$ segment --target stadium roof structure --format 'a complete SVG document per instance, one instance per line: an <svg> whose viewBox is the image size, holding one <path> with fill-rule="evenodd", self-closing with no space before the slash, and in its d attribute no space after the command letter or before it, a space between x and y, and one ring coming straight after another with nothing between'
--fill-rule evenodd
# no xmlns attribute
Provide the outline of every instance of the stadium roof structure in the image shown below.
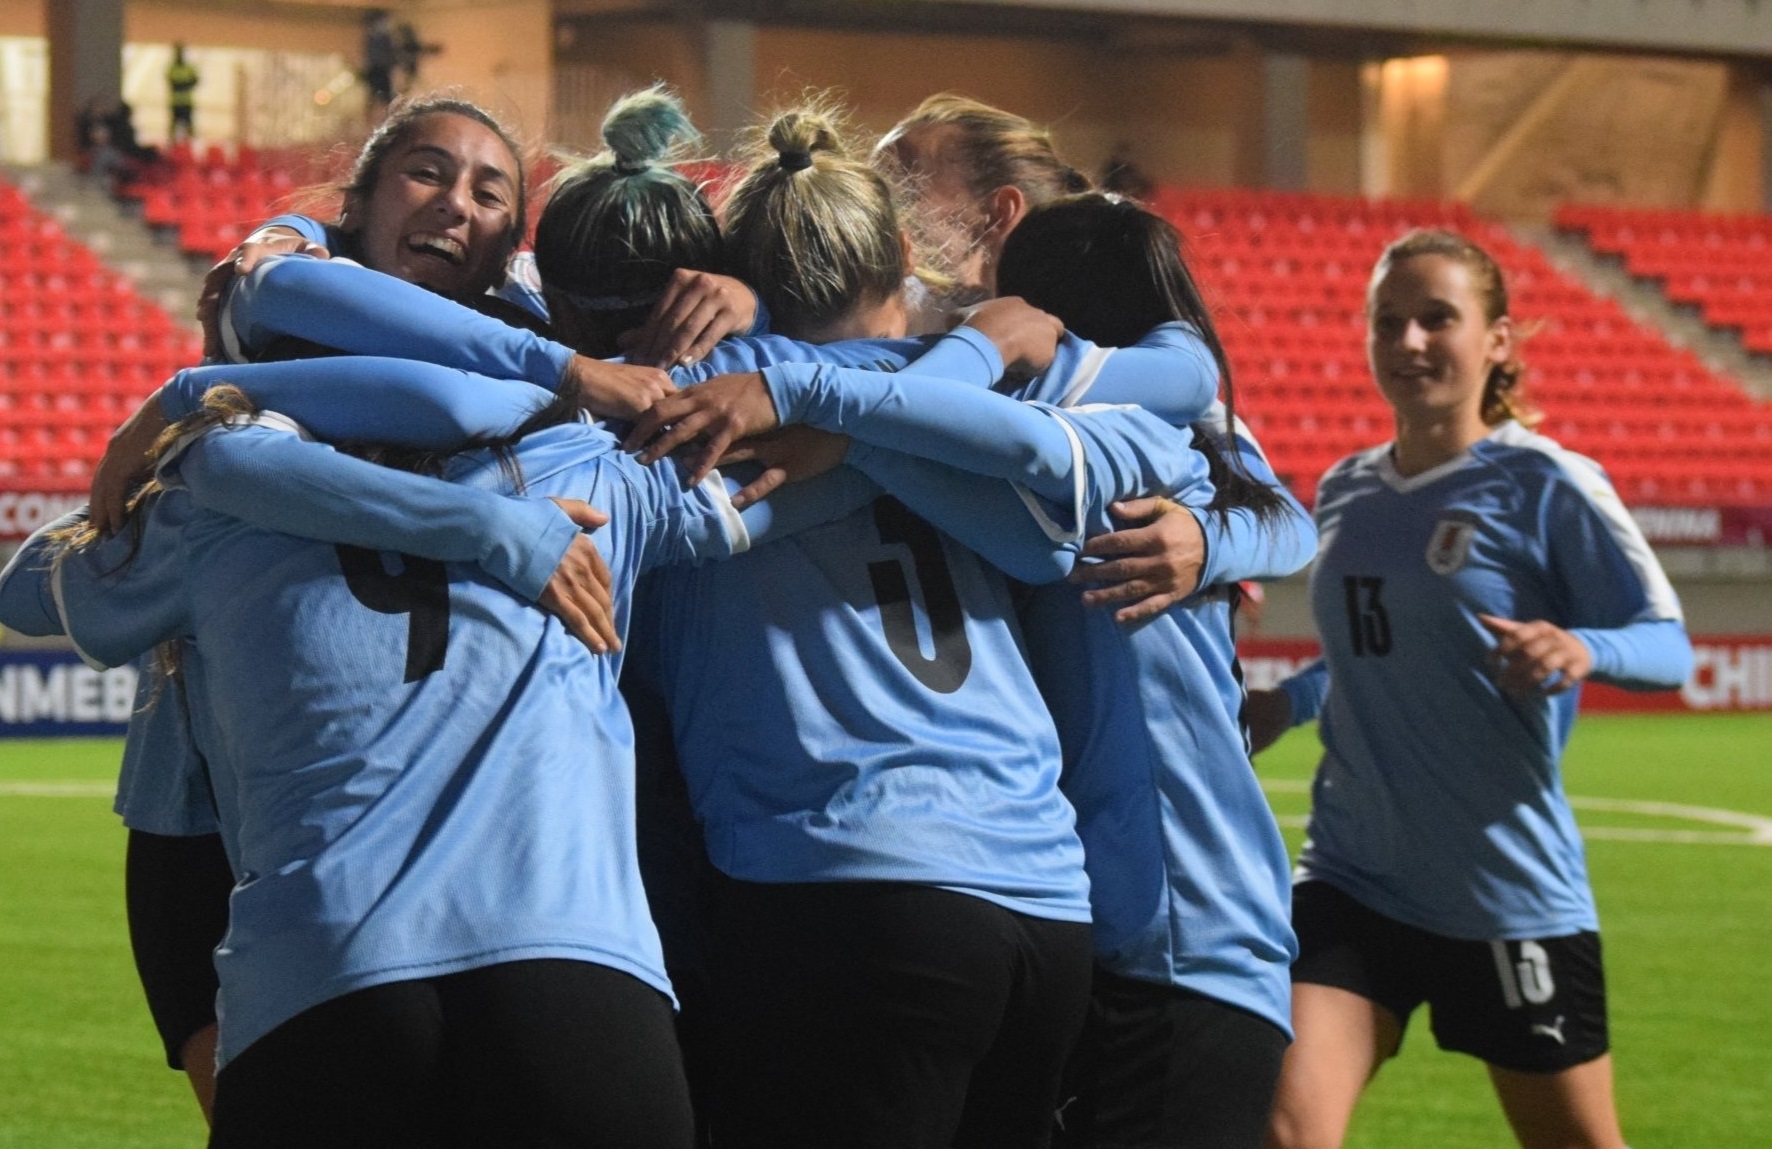
<svg viewBox="0 0 1772 1149"><path fill-rule="evenodd" d="M957 0L901 0L832 4L825 0L703 0L702 14L716 18L788 21L852 20L890 13L903 22L919 22L918 9L996 8L1001 29L1004 9L1032 12L1217 21L1373 34L1575 46L1601 49L1689 53L1736 57L1772 57L1772 11L1757 0L1636 0L1598 5L1590 0ZM580 5L563 0L559 12L606 11L613 6L603 0ZM626 7L641 9L651 6L641 1Z"/></svg>

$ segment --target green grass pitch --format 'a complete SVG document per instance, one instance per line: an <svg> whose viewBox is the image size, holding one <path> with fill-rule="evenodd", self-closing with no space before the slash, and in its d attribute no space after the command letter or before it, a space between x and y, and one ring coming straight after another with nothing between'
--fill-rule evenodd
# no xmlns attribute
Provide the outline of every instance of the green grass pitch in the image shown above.
<svg viewBox="0 0 1772 1149"><path fill-rule="evenodd" d="M195 1146L203 1127L181 1078L165 1068L130 964L122 908L122 832L108 808L119 745L110 741L0 742L0 1148L56 1149ZM1756 1143L1772 1125L1772 993L1766 979L1772 906L1772 846L1740 844L1753 827L1701 812L1675 816L1648 806L1581 810L1606 941L1620 1104L1628 1137L1641 1149L1703 1149ZM1568 791L1578 798L1664 803L1751 815L1772 826L1772 715L1586 718L1580 723L1567 762ZM1401 1056L1383 1070L1356 1118L1348 1149L1487 1149L1512 1143L1479 1063L1435 1050L1423 1018L1416 1019ZM1299 730L1257 763L1283 821L1298 821L1308 806L1302 788L1318 753L1312 732Z"/></svg>

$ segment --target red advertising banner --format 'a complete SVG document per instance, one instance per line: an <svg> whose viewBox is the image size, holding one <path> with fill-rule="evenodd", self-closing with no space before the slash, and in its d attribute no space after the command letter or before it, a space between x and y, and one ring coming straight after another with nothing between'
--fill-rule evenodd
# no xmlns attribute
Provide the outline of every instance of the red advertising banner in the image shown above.
<svg viewBox="0 0 1772 1149"><path fill-rule="evenodd" d="M1694 637L1694 674L1681 690L1640 693L1594 683L1583 687L1581 708L1585 711L1628 712L1772 711L1772 636ZM1246 681L1251 689L1269 688L1316 658L1320 649L1314 640L1275 640L1255 638L1238 644Z"/></svg>

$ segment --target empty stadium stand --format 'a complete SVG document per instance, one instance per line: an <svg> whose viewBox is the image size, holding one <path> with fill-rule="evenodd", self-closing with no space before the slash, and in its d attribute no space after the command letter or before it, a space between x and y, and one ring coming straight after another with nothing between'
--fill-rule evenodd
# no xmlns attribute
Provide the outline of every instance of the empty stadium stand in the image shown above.
<svg viewBox="0 0 1772 1149"><path fill-rule="evenodd" d="M1412 226L1448 226L1470 234L1494 254L1509 273L1516 319L1531 333L1525 344L1530 395L1545 415L1542 431L1606 464L1626 502L1635 506L1772 506L1772 409L1556 269L1537 251L1459 205L1289 193L1163 188L1151 205L1178 225L1216 315L1235 371L1241 412L1255 426L1283 476L1308 501L1323 470L1341 456L1389 438L1389 415L1369 379L1364 350L1363 298L1372 262L1386 243ZM76 490L84 485L111 429L145 392L200 353L196 341L10 187L0 186L0 483L11 489ZM176 232L183 250L206 260L225 253L251 224L285 207L290 189L318 182L322 160L215 149L176 152L162 171L122 190L139 199L147 222ZM1772 349L1772 276L1755 265L1772 241L1770 220L1570 208L1558 220L1669 284L1718 283L1764 286L1764 335Z"/></svg>
<svg viewBox="0 0 1772 1149"><path fill-rule="evenodd" d="M188 255L207 260L220 259L257 222L286 209L292 192L325 182L326 153L296 149L267 153L242 145L231 151L214 144L197 151L187 144L171 147L162 163L119 185L118 195L140 202L143 221L174 236L180 249Z"/></svg>
<svg viewBox="0 0 1772 1149"><path fill-rule="evenodd" d="M1152 205L1182 230L1231 358L1242 410L1274 457L1277 468L1307 500L1324 468L1338 457L1389 438L1389 412L1373 388L1365 362L1363 307L1369 269L1386 243L1412 226L1447 226L1468 234L1494 254L1510 278L1513 314L1530 334L1524 345L1528 392L1545 416L1541 431L1605 464L1627 504L1649 506L1772 506L1772 409L1629 317L1617 304L1562 276L1539 251L1517 242L1505 227L1482 220L1462 206L1435 202L1375 201L1289 193L1162 189Z"/></svg>
<svg viewBox="0 0 1772 1149"><path fill-rule="evenodd" d="M179 367L198 361L200 341L172 321L162 310L137 295L126 279L106 268L94 254L65 235L57 221L36 210L16 188L0 183L0 490L75 491L83 489L110 433L144 396Z"/></svg>
<svg viewBox="0 0 1772 1149"><path fill-rule="evenodd" d="M1772 217L1761 215L1726 215L1685 210L1636 210L1584 205L1564 205L1553 220L1559 228L1581 233L1595 252L1620 258L1631 275L1657 281L1670 301L1696 306L1710 326L1738 329L1743 346L1750 352L1772 354Z"/></svg>

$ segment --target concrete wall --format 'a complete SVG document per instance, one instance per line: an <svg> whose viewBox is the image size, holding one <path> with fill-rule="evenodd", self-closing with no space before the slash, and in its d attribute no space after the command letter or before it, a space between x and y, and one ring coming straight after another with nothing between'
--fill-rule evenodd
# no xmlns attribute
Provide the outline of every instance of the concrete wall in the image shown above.
<svg viewBox="0 0 1772 1149"><path fill-rule="evenodd" d="M181 43L309 53L338 53L353 61L361 57L362 25L357 10L322 5L308 6L279 5L275 6L231 5L221 9L211 4L178 3L174 0L130 0L125 6L125 39L130 42Z"/></svg>
<svg viewBox="0 0 1772 1149"><path fill-rule="evenodd" d="M1368 176L1368 192L1461 199L1488 214L1516 220L1547 220L1558 203L1573 201L1754 211L1764 209L1766 115L1757 68L1702 60L1530 50L1482 52L1467 50L1448 55L1389 60L1371 69L1380 159Z"/></svg>
<svg viewBox="0 0 1772 1149"><path fill-rule="evenodd" d="M1772 55L1772 14L1760 0L974 0L1005 5L1168 17L1191 17L1362 32L1481 39L1506 42L1559 41L1582 47L1654 51L1682 51L1761 57Z"/></svg>
<svg viewBox="0 0 1772 1149"><path fill-rule="evenodd" d="M547 132L553 80L553 20L550 0L513 0L480 2L471 6L423 8L409 14L422 42L441 44L441 54L425 58L420 74L425 87L453 86L502 115L528 139L539 142Z"/></svg>
<svg viewBox="0 0 1772 1149"><path fill-rule="evenodd" d="M1716 62L1580 54L1572 50L1476 51L1366 63L1351 57L1345 25L1302 0L1282 5L1301 23L1339 26L1321 53L1294 33L1286 51L1305 53L1306 132L1283 168L1311 191L1466 197L1484 210L1511 217L1542 218L1559 197L1756 210L1766 197L1766 88L1753 69ZM1276 73L1257 28L1193 25L1187 35L1148 35L1152 25L1131 23L1085 41L1024 33L875 32L760 26L748 37L750 114L791 101L804 89L838 88L852 104L861 135L881 131L933 90L956 89L1051 124L1064 152L1093 172L1117 149L1160 181L1185 184L1263 186L1276 169L1272 117L1264 104ZM444 53L424 60L423 86L455 85L504 112L529 136L594 150L597 119L613 95L659 77L681 88L702 125L718 129L704 23L660 8L610 15L583 0L485 0L475 4L424 2L393 6ZM361 8L334 4L245 5L208 0L126 0L124 39L361 56ZM48 0L9 0L0 6L0 34L44 34ZM1134 3L1108 7L1179 15L1208 5ZM1664 0L1632 0L1642 19L1659 19ZM1494 1L1462 6L1489 12L1523 7ZM1701 4L1697 25L1732 5ZM1592 22L1609 23L1599 6L1581 0ZM1417 26L1431 37L1430 0Z"/></svg>
<svg viewBox="0 0 1772 1149"><path fill-rule="evenodd" d="M44 0L5 0L0 6L0 36L42 37L48 35Z"/></svg>
<svg viewBox="0 0 1772 1149"><path fill-rule="evenodd" d="M758 27L754 39L754 114L790 104L806 91L835 90L850 104L859 135L879 134L932 92L952 89L1017 111L1051 127L1062 151L1082 168L1096 173L1117 147L1157 179L1175 183L1260 186L1264 181L1263 118L1263 52L1250 40L1228 42L1224 51L1192 53L1120 43L1096 44L1042 38L921 33L860 33L823 29ZM695 25L660 20L634 19L576 23L556 48L562 73L585 69L586 77L572 82L590 92L664 79L682 90L699 122L710 123L709 80ZM1309 187L1332 192L1357 192L1360 181L1361 95L1357 63L1313 60L1308 63L1309 125L1306 160Z"/></svg>

